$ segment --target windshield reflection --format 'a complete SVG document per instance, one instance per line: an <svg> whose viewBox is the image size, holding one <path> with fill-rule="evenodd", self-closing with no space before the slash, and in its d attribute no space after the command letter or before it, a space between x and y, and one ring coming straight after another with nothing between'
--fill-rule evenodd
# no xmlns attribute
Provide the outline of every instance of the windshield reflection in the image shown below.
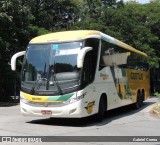
<svg viewBox="0 0 160 145"><path fill-rule="evenodd" d="M27 51L22 71L22 88L29 90L30 90L31 95L38 91L46 91L59 92L61 95L63 90L79 86L80 82L80 71L77 67L77 58L79 51L80 50L82 46L82 42L69 42L71 43L50 44L35 44L29 45Z"/></svg>

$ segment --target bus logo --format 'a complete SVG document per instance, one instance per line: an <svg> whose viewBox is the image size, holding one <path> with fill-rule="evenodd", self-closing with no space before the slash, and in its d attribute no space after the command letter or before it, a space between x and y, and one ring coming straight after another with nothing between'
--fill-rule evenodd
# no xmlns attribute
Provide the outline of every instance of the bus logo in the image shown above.
<svg viewBox="0 0 160 145"><path fill-rule="evenodd" d="M109 76L108 74L104 74L100 73L100 77L104 80L106 80L110 77Z"/></svg>
<svg viewBox="0 0 160 145"><path fill-rule="evenodd" d="M88 114L91 114L93 110L93 106L95 105L95 101L91 102L89 102L86 108L85 106L85 110L86 109Z"/></svg>
<svg viewBox="0 0 160 145"><path fill-rule="evenodd" d="M46 107L48 107L48 103L45 102L44 105Z"/></svg>

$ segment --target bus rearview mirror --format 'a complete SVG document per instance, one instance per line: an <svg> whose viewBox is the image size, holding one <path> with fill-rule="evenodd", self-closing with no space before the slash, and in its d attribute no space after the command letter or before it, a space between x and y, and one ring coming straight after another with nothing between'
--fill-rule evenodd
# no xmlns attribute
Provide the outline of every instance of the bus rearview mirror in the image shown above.
<svg viewBox="0 0 160 145"><path fill-rule="evenodd" d="M19 52L13 55L11 59L11 68L14 72L16 69L16 60L17 58L26 54L26 51L22 51L20 52Z"/></svg>
<svg viewBox="0 0 160 145"><path fill-rule="evenodd" d="M77 61L77 66L78 68L82 68L83 66L84 58L87 52L91 51L93 48L91 47L84 47L83 50L82 48L78 54Z"/></svg>

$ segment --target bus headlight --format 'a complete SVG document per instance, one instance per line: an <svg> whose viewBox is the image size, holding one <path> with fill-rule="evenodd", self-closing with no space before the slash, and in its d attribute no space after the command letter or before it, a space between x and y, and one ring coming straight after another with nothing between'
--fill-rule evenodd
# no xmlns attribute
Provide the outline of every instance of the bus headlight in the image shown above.
<svg viewBox="0 0 160 145"><path fill-rule="evenodd" d="M22 97L20 97L20 99L23 103L28 104L30 101Z"/></svg>
<svg viewBox="0 0 160 145"><path fill-rule="evenodd" d="M67 104L70 104L78 101L82 99L83 99L86 94L86 93L83 94L74 98L71 98L63 103Z"/></svg>

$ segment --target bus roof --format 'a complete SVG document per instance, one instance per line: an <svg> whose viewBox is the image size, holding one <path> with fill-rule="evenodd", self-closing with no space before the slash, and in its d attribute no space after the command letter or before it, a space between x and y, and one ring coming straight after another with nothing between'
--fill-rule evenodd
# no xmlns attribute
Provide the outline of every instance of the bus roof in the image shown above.
<svg viewBox="0 0 160 145"><path fill-rule="evenodd" d="M137 53L144 56L147 56L147 54L136 49L130 46L125 43L114 38L99 31L93 30L77 30L73 31L65 31L52 33L43 35L33 38L30 42L30 44L51 43L65 42L70 41L75 41L82 40L88 38L97 38L102 39L106 41L119 46L123 48Z"/></svg>
<svg viewBox="0 0 160 145"><path fill-rule="evenodd" d="M73 41L85 39L87 36L92 35L98 35L96 36L100 35L100 32L99 31L91 30L79 30L75 31L69 31L57 32L44 35L39 36L34 38L29 42L32 43L44 43L59 42Z"/></svg>

